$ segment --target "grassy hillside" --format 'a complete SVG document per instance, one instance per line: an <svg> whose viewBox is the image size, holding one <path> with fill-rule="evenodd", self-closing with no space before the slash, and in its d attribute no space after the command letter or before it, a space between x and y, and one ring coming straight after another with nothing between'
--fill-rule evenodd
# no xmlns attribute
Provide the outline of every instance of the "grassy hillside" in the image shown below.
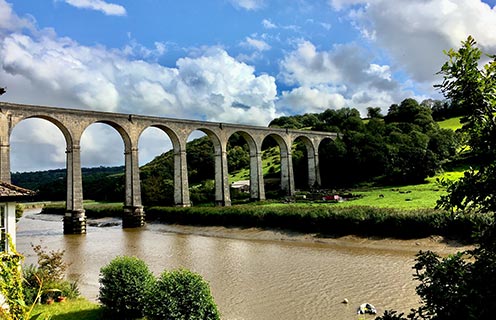
<svg viewBox="0 0 496 320"><path fill-rule="evenodd" d="M452 118L441 121L438 122L439 126L444 129L450 129L454 131L462 127L460 121L461 117L456 117Z"/></svg>

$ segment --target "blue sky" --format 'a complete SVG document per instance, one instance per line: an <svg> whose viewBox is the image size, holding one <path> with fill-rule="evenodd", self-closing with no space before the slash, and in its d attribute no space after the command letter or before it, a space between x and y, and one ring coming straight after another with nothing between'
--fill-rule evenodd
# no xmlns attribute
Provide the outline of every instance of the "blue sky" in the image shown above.
<svg viewBox="0 0 496 320"><path fill-rule="evenodd" d="M0 0L0 86L7 86L7 93L1 97L2 101L203 120L266 125L276 116L323 111L328 108L355 107L365 115L367 107L380 107L385 113L390 105L411 96L419 100L432 97L441 98L432 85L439 82L436 74L445 59L442 51L459 45L469 35L473 35L486 53L496 53L496 16L495 1L467 0L374 0L212 0L206 1L136 0ZM64 148L59 147L60 134L48 124L34 121L35 125L21 124L13 131L13 171L21 171L64 166ZM97 155L119 144L117 135L108 128L96 126L89 129L81 143L87 149L83 165L111 165L122 162L122 151L116 151L117 156L103 159ZM156 132L151 131L143 144L141 162L145 162L161 151L157 147ZM38 152L33 143L47 147L46 160L31 161L26 152ZM101 135L110 135L108 145L94 145ZM43 129L30 129L33 125Z"/></svg>

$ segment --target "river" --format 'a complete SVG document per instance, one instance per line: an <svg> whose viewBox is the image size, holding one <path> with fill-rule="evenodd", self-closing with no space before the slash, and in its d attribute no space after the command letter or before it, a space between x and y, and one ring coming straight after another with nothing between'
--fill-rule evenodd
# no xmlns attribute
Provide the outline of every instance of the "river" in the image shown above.
<svg viewBox="0 0 496 320"><path fill-rule="evenodd" d="M222 315L222 319L238 320L291 319L372 319L374 316L357 316L356 309L361 303L368 302L376 306L380 314L387 309L407 311L418 305L419 299L415 292L416 282L412 281L414 257L417 251L430 249L445 254L465 249L453 243L440 241L436 238L401 241L388 239L367 239L355 237L321 238L314 236L262 230L252 228L244 229L237 228L174 226L151 223L140 229L122 229L120 225L105 227L88 227L86 235L63 235L61 216L39 215L29 210L18 223L17 240L17 250L25 255L27 264L34 263L37 259L30 245L40 243L49 250L65 250L64 260L69 263L68 276L72 279L79 279L80 290L85 297L97 301L99 270L117 256L126 255L135 256L145 261L157 276L165 269L184 267L200 274L210 283L212 293ZM120 220L106 219L105 221L119 224ZM345 297L350 303L342 303Z"/></svg>

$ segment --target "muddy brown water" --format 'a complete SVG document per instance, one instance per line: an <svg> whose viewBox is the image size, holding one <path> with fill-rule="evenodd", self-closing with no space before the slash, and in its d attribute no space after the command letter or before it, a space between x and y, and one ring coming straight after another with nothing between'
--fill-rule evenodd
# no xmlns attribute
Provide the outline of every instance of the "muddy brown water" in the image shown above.
<svg viewBox="0 0 496 320"><path fill-rule="evenodd" d="M403 241L386 239L366 239L354 237L345 237L334 239L319 238L313 235L289 234L283 232L233 228L174 226L150 223L141 229L122 229L118 219L109 219L93 222L117 224L109 227L89 227L86 235L63 235L61 217L48 215L41 216L32 211L26 213L18 224L17 239L17 250L25 255L27 264L35 263L36 257L30 245L41 243L49 250L65 250L65 259L70 265L68 274L71 279L79 279L81 293L87 298L97 301L99 285L98 280L100 268L109 263L114 257L124 255L135 256L145 261L157 276L165 269L184 267L200 274L210 283L212 293L224 319L251 320L276 319L373 319L373 316L358 316L355 311L361 303L368 302L374 305L380 314L386 309L395 309L405 312L418 305L419 299L415 292L416 283L412 279L414 258L417 251L430 249L443 254L455 252L466 248L434 238ZM346 298L350 303L341 303Z"/></svg>

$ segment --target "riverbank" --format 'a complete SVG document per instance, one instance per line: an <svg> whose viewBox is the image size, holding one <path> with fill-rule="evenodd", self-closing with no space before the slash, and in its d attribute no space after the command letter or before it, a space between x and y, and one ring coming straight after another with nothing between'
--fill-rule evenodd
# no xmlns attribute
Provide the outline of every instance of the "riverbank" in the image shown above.
<svg viewBox="0 0 496 320"><path fill-rule="evenodd" d="M307 244L315 245L366 248L374 250L386 250L410 252L415 254L420 250L431 250L443 255L472 248L469 242L437 235L432 235L407 239L402 238L379 236L351 235L325 235L321 233L307 233L278 228L243 227L235 226L205 226L169 223L163 223L159 219L148 221L148 225L154 230L188 236L189 235L251 241L271 241ZM105 228L121 226L122 222L120 217L107 216L103 217L90 214L87 223L89 227ZM29 209L25 217L26 219L50 221L60 221L59 215L41 213L41 209Z"/></svg>
<svg viewBox="0 0 496 320"><path fill-rule="evenodd" d="M246 228L256 228L308 234L316 234L322 238L331 238L351 235L363 237L373 237L407 239L415 239L436 236L470 243L472 234L487 225L493 219L493 215L479 215L475 214L453 215L441 210L427 209L410 210L390 208L380 208L368 206L351 206L345 207L322 203L252 203L254 204L235 205L228 207L155 207L145 208L147 222L158 222L166 224L175 224L208 227L216 226ZM85 207L87 218L122 217L122 204L97 204L93 203ZM52 204L43 207L43 213L63 215L65 211L63 204Z"/></svg>

